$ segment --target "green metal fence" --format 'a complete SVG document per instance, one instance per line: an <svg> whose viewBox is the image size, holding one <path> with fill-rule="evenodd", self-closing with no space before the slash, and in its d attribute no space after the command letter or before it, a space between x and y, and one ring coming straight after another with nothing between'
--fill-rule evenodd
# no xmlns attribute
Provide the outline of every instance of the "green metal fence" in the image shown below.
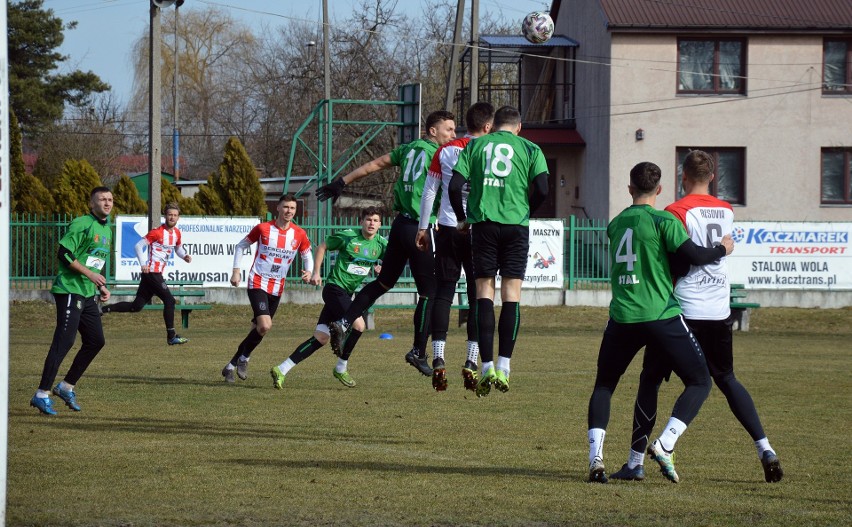
<svg viewBox="0 0 852 527"><path fill-rule="evenodd" d="M10 284L13 289L48 289L55 275L57 264L57 245L74 216L66 215L38 215L16 214L10 218ZM605 221L572 217L564 221L564 287L568 289L608 287L609 277L608 244ZM297 223L304 228L313 244L318 245L330 234L342 228L359 228L359 218L334 218L328 223L309 218ZM107 276L113 278L114 253L107 265ZM387 236L391 225L387 222L380 230L380 234ZM299 278L298 270L295 265L290 271L290 278ZM411 277L407 267L403 277ZM331 268L327 264L324 269Z"/></svg>
<svg viewBox="0 0 852 527"><path fill-rule="evenodd" d="M13 214L10 220L10 279L12 288L25 289L41 289L49 287L55 275L58 263L57 256L58 242L67 231L68 225L74 216L61 214L40 215L36 214Z"/></svg>

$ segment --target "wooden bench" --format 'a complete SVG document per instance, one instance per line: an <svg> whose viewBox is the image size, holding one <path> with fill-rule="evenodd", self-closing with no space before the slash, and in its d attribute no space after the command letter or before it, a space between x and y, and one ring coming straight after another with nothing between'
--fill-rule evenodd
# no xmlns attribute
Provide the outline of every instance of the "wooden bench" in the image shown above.
<svg viewBox="0 0 852 527"><path fill-rule="evenodd" d="M365 322L368 330L375 329L375 311L378 309L416 309L417 293L416 285L413 278L400 278L395 286L386 292L379 300L383 299L392 294L409 294L414 302L392 303L385 303L375 304L369 308L365 316ZM456 285L453 297L454 299L451 308L459 311L459 328L468 321L469 303L467 296L467 285L465 280L461 280Z"/></svg>
<svg viewBox="0 0 852 527"><path fill-rule="evenodd" d="M205 296L206 292L202 289L203 281L167 281L170 290L176 301L175 309L180 311L183 328L189 328L189 316L192 311L209 310L214 306L208 304L190 303L185 303L186 299L192 297L200 298ZM110 291L112 297L135 297L138 286L138 282L127 280L113 280L107 280L107 287ZM163 310L163 303L153 303L155 296L150 303L143 306L142 310Z"/></svg>
<svg viewBox="0 0 852 527"><path fill-rule="evenodd" d="M761 307L759 303L745 301L748 294L745 288L744 284L731 284L730 302L730 306L732 318L734 324L733 329L743 331L749 331L750 310L759 308Z"/></svg>

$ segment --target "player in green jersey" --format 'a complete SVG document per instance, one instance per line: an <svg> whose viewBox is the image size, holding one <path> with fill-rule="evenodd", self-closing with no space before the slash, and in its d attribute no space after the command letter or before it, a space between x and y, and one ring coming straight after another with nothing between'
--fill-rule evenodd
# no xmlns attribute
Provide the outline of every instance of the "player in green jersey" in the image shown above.
<svg viewBox="0 0 852 527"><path fill-rule="evenodd" d="M419 298L414 315L414 339L412 348L405 356L405 360L424 375L431 376L432 370L426 357L426 343L429 335L432 305L437 285L434 273L434 258L432 253L419 251L415 243L419 221L421 196L426 179L428 167L437 148L455 138L455 118L452 113L442 110L430 113L425 122L426 134L424 138L399 146L390 153L375 159L357 168L346 175L318 189L316 193L319 200L337 198L345 186L382 169L399 166L401 173L394 185L394 209L398 214L392 224L388 239L388 247L379 276L358 293L344 315L329 325L331 345L336 354L342 354L342 342L352 322L363 315L375 301L396 284L406 265L410 267L417 289Z"/></svg>
<svg viewBox="0 0 852 527"><path fill-rule="evenodd" d="M101 273L109 257L112 235L107 220L113 206L113 195L107 187L96 187L90 194L91 214L74 219L59 242L58 257L61 264L51 290L56 304L56 326L51 346L46 357L40 384L30 404L45 415L56 415L49 394L51 390L72 410L80 411L74 387L105 343L97 300L106 301L110 298L110 291L105 287L106 279ZM74 344L78 330L82 340L82 345L64 379L54 387L53 384L61 364L68 352Z"/></svg>
<svg viewBox="0 0 852 527"><path fill-rule="evenodd" d="M314 285L322 285L320 271L326 250L338 252L334 266L328 275L327 282L322 291L324 306L319 316L315 332L311 338L299 345L287 359L279 365L271 368L270 372L275 389L282 389L285 375L296 365L310 356L329 341L330 335L328 324L340 318L350 305L356 288L360 285L373 268L380 269L379 263L384 256L388 243L385 238L377 234L381 224L381 215L376 207L368 207L361 212L361 226L359 230L348 229L340 231L330 236L317 249L310 283ZM352 323L352 329L345 341L332 375L347 387L354 387L356 383L349 373L347 367L352 350L365 329L364 319L360 317Z"/></svg>
<svg viewBox="0 0 852 527"><path fill-rule="evenodd" d="M724 259L720 262L701 267L693 267L671 260L672 271L677 280L674 293L682 308L685 321L702 347L711 377L727 400L728 405L740 423L752 438L767 482L779 482L783 477L783 468L765 433L752 397L734 373L732 322L730 314L730 290L727 264ZM724 233L732 231L734 218L732 206L711 195L710 185L715 176L713 156L700 150L691 150L683 161L681 184L687 195L667 207L685 226L693 241L698 245L713 246ZM644 479L644 453L656 421L659 389L663 381L669 378L671 370L663 357L658 356L653 346L647 346L644 356L643 366L634 406L633 429L627 462L609 478L640 481Z"/></svg>
<svg viewBox="0 0 852 527"><path fill-rule="evenodd" d="M482 360L481 375L476 387L477 397L489 394L492 385L504 393L509 389L510 363L520 325L519 305L529 248L529 216L546 198L548 191L548 168L543 154L537 145L519 136L521 120L518 110L508 105L495 111L492 132L471 140L459 156L449 188L450 201L460 224L467 222L470 226L473 265L476 284L478 341ZM498 326L499 349L496 371L494 361L494 333L495 325L494 302L496 275L501 275L501 293L502 307ZM470 184L466 211L463 205L463 190L465 183Z"/></svg>
<svg viewBox="0 0 852 527"><path fill-rule="evenodd" d="M610 412L611 397L620 379L635 355L643 346L653 345L659 348L685 386L673 409L671 418L662 434L648 449L648 453L660 466L665 477L675 483L680 480L673 466L672 453L675 443L695 416L709 393L711 386L709 371L700 346L683 320L680 307L673 293L673 285L668 256L673 253L680 259L699 265L708 264L730 254L733 249L733 241L730 236L723 237L720 245L710 248L699 247L689 237L682 223L671 213L654 209L656 197L660 192L661 169L653 163L643 162L634 166L630 173L629 191L633 199L633 205L624 210L609 223L607 230L610 250L612 299L610 305L610 317L600 346L594 390L589 401L588 423L589 457L589 481L604 483L608 481L603 462L603 443Z"/></svg>

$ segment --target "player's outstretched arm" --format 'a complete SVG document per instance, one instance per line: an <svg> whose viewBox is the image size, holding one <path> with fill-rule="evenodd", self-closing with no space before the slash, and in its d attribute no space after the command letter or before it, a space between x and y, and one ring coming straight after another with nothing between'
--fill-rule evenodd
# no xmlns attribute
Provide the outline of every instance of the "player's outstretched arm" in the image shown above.
<svg viewBox="0 0 852 527"><path fill-rule="evenodd" d="M388 168L392 166L390 154L386 154L360 166L342 177L336 179L330 183L317 189L315 193L317 197L321 202L331 198L335 200L341 195L342 191L345 186L365 177L380 170Z"/></svg>

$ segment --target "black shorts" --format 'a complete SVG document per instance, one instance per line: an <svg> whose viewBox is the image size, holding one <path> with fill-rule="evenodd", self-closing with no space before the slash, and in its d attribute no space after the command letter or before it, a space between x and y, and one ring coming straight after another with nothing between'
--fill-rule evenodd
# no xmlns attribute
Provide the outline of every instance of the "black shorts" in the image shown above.
<svg viewBox="0 0 852 527"><path fill-rule="evenodd" d="M705 320L685 319L687 324L703 350L711 376L715 379L720 379L733 372L732 317L724 320ZM649 346L645 355L644 367L648 370L649 378L657 384L668 378L671 371L671 365L667 363L659 349L654 346Z"/></svg>
<svg viewBox="0 0 852 527"><path fill-rule="evenodd" d="M502 278L524 278L529 254L529 226L501 224L489 221L471 224L471 233L472 257L475 278L489 278L494 277L499 273Z"/></svg>
<svg viewBox="0 0 852 527"><path fill-rule="evenodd" d="M248 289L247 291L249 300L252 307L254 318L253 316L252 322L256 322L256 317L263 315L274 317L275 313L277 310L280 300L279 296L272 295L261 289Z"/></svg>
<svg viewBox="0 0 852 527"><path fill-rule="evenodd" d="M435 257L435 276L439 281L458 282L461 276L461 271L464 267L466 273L470 273L472 269L472 258L470 237L468 233L463 234L458 232L457 228L443 225L439 225L438 229L434 233Z"/></svg>
<svg viewBox="0 0 852 527"><path fill-rule="evenodd" d="M405 269L406 264L409 266L419 294L430 298L434 297L435 284L434 257L431 251L420 251L416 246L415 241L419 226L418 221L399 214L393 221L388 238L388 243L382 263L382 268L376 280L388 289L394 287Z"/></svg>
<svg viewBox="0 0 852 527"><path fill-rule="evenodd" d="M662 362L688 384L703 379L709 379L706 361L700 346L681 316L668 319L637 323L619 323L610 319L605 330L598 357L596 385L615 385L623 374L638 351L644 346L650 349L659 350L650 359L647 353L642 368L655 367Z"/></svg>
<svg viewBox="0 0 852 527"><path fill-rule="evenodd" d="M136 296L144 300L143 304L147 303L151 300L153 296L156 296L165 302L169 298L174 299L165 280L162 273L150 272L141 274Z"/></svg>
<svg viewBox="0 0 852 527"><path fill-rule="evenodd" d="M327 284L323 287L322 294L324 305L319 316L316 329L324 333L329 334L328 324L343 317L352 302L352 296L342 288L334 284Z"/></svg>

